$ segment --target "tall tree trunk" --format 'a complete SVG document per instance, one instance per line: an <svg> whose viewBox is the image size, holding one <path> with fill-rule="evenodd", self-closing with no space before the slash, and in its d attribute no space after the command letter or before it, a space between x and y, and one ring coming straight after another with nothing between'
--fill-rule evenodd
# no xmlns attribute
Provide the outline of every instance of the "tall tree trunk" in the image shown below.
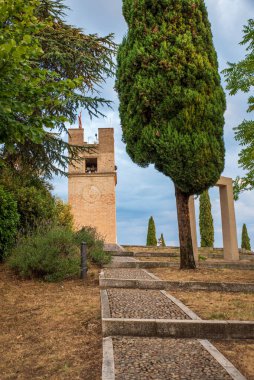
<svg viewBox="0 0 254 380"><path fill-rule="evenodd" d="M192 240L190 219L189 208L189 195L185 194L179 189L175 185L175 191L177 207L178 223L179 234L180 248L180 269L195 269L196 267L194 256Z"/></svg>

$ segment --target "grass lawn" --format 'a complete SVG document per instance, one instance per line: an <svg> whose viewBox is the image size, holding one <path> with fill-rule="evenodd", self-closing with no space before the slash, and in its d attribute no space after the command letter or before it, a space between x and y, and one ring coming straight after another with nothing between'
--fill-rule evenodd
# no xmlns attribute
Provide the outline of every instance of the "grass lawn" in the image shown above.
<svg viewBox="0 0 254 380"><path fill-rule="evenodd" d="M244 293L223 293L217 292L195 291L190 292L186 291L170 291L171 294L183 302L187 306L193 310L197 315L203 319L210 320L240 320L244 321L245 320L254 321L254 294Z"/></svg>
<svg viewBox="0 0 254 380"><path fill-rule="evenodd" d="M0 380L56 379L74 379L97 380L101 379L102 341L100 315L100 303L98 281L98 270L94 269L90 271L89 279L85 287L81 280L66 281L58 283L45 283L38 281L23 281L14 276L5 266L0 265L0 323L1 327L0 346Z"/></svg>
<svg viewBox="0 0 254 380"><path fill-rule="evenodd" d="M193 270L180 270L177 268L158 268L150 269L149 267L149 271L163 280L172 281L194 281L217 282L227 282L250 283L254 283L254 270L247 270L215 268L204 268Z"/></svg>
<svg viewBox="0 0 254 380"><path fill-rule="evenodd" d="M220 352L224 354L235 366L248 380L254 380L254 340L246 340L244 341L214 341L212 342Z"/></svg>

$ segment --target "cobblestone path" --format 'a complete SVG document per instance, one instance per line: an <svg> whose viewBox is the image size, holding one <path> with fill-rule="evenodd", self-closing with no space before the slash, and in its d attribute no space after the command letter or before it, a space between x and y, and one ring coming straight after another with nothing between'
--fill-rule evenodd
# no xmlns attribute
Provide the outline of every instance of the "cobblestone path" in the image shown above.
<svg viewBox="0 0 254 380"><path fill-rule="evenodd" d="M144 338L114 337L113 340L115 367L115 379L118 380L151 380L156 379L173 380L228 380L233 379L223 368L201 345L197 340L151 338Z"/></svg>
<svg viewBox="0 0 254 380"><path fill-rule="evenodd" d="M223 367L201 342L206 342L195 339L187 339L124 337L118 336L112 337L113 355L113 370L109 376L103 377L103 380L231 380L246 380L234 367L232 372L232 366L222 355L218 354L221 358L221 362L227 362L226 367ZM132 289L111 288L107 290L111 318L160 319L180 319L185 320L190 318L183 310L164 294L158 290ZM148 279L153 280L154 278L148 272L140 269L107 268L103 270L104 278L127 279ZM129 257L124 257L122 261L131 261ZM225 368L229 368L230 365L232 377Z"/></svg>
<svg viewBox="0 0 254 380"><path fill-rule="evenodd" d="M152 280L153 278L145 271L141 269L117 269L114 268L110 269L104 269L103 271L106 279L107 278L123 279L127 279L144 280L142 279Z"/></svg>
<svg viewBox="0 0 254 380"><path fill-rule="evenodd" d="M190 319L184 312L162 293L157 290L122 289L107 289L111 314L112 318L126 318L149 319Z"/></svg>

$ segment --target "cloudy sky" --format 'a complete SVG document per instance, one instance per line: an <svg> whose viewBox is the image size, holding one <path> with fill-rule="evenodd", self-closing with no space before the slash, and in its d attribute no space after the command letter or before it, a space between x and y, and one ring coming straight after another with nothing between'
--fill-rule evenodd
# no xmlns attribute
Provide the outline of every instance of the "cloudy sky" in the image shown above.
<svg viewBox="0 0 254 380"><path fill-rule="evenodd" d="M121 140L121 130L118 112L118 101L117 96L113 89L114 80L109 80L105 85L102 93L105 97L114 101L113 110L106 110L105 113L107 117L90 121L88 117L84 122L87 136L93 138L99 127L114 127L115 133L116 162L118 167L117 208L118 242L122 244L145 244L148 218L152 215L155 219L157 234L163 233L168 245L178 245L178 238L176 208L173 184L171 180L155 170L152 166L146 169L140 168L130 160L125 151L125 147ZM254 17L254 0L205 0L211 21L215 47L217 51L221 70L226 67L228 61L235 62L244 57L245 52L243 47L238 45L242 37L242 28L248 19ZM72 24L83 28L86 33L97 33L102 36L114 32L116 43L120 43L126 31L126 25L122 15L121 0L66 0L66 4L72 9L67 16L68 22ZM225 115L226 123L225 127L226 163L223 175L231 178L243 173L238 167L238 153L240 149L234 138L233 128L239 124L244 118L249 118L246 113L247 105L247 97L244 93L230 98L227 93L227 110ZM254 192L246 192L235 205L238 233L238 240L240 245L241 228L243 223L246 223L254 247ZM212 188L210 192L212 203L215 228L215 246L222 246L222 239L219 194L218 188ZM63 199L67 200L67 182L65 178L58 177L54 181L55 193ZM198 218L198 201L196 201L196 212Z"/></svg>

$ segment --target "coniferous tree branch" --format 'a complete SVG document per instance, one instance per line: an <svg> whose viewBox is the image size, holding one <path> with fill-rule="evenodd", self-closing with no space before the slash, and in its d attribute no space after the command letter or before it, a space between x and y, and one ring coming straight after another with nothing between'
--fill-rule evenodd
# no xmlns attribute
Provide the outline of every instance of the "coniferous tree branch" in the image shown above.
<svg viewBox="0 0 254 380"><path fill-rule="evenodd" d="M1 120L0 143L4 144L2 160L8 152L9 159L15 158L14 150L19 153L19 165L26 166L36 157L42 161L31 166L43 167L44 175L50 177L56 173L66 174L65 170L71 159L78 159L82 148L69 146L62 137L67 131L66 123L75 124L78 108L86 109L90 117L104 116L102 107L110 107L112 102L100 96L100 91L107 78L114 74L114 64L113 59L116 48L112 34L101 38L97 34L87 35L79 28L68 25L65 20L65 14L68 9L64 4L63 0L28 0L26 9L24 0L19 0L15 2L16 11L22 10L20 14L24 15L27 8L33 17L34 23L27 27L26 41L25 42L29 51L28 59L19 62L19 70L13 67L13 71L4 75L4 70L12 70L12 65L3 65L11 60L11 56L3 60L0 55L0 61L5 69L1 71L0 80L0 116ZM5 30L6 38L8 43L7 33L18 33L20 24L23 16L19 19L17 18L10 32ZM5 28L9 15L6 20L0 17L0 27ZM15 0L8 0L10 9ZM27 153L26 148L29 142L29 149ZM11 90L9 83L13 83ZM16 98L20 102L13 102Z"/></svg>

